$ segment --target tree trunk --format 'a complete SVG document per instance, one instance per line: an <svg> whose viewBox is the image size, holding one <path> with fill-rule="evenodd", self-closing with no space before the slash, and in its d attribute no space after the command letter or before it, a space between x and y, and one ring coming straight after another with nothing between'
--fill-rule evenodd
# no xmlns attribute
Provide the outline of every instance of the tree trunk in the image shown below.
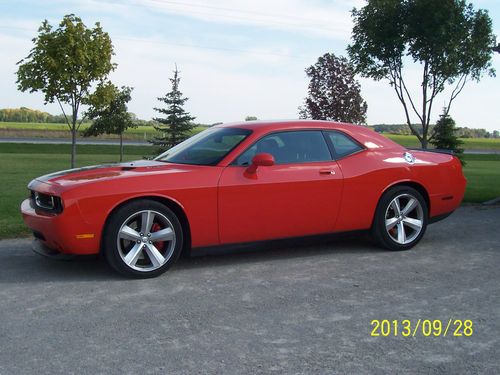
<svg viewBox="0 0 500 375"><path fill-rule="evenodd" d="M119 161L122 162L123 160L123 132L121 132L120 135L120 156Z"/></svg>
<svg viewBox="0 0 500 375"><path fill-rule="evenodd" d="M77 113L78 109L77 108L73 103L72 108L73 106L72 121L71 134L72 138L71 151L71 168L75 168L76 160L76 145L77 125Z"/></svg>
<svg viewBox="0 0 500 375"><path fill-rule="evenodd" d="M421 125L422 129L422 133L420 137L418 137L421 144L421 148L425 150L427 149L428 145L428 132L429 124L426 124L428 123L422 121Z"/></svg>
<svg viewBox="0 0 500 375"><path fill-rule="evenodd" d="M77 133L75 124L74 124L71 130L72 141L71 148L71 168L75 168L76 156L76 133Z"/></svg>
<svg viewBox="0 0 500 375"><path fill-rule="evenodd" d="M421 143L422 149L425 149L423 150L427 149L428 145L428 142L427 137L423 137L421 140Z"/></svg>

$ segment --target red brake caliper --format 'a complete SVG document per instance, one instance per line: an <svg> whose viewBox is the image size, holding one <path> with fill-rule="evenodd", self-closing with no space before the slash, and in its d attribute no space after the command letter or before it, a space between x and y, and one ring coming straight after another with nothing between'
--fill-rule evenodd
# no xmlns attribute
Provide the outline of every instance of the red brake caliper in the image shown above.
<svg viewBox="0 0 500 375"><path fill-rule="evenodd" d="M163 241L156 241L158 242L154 242L155 247L159 250L157 251L163 252L164 246L165 246L165 242ZM151 228L151 231L152 233L158 231L162 229L162 228L158 223L154 223Z"/></svg>

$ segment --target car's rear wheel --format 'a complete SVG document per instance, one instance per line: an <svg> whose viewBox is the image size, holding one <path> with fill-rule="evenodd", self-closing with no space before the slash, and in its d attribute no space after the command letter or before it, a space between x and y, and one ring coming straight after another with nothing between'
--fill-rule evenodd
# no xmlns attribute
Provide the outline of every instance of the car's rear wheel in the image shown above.
<svg viewBox="0 0 500 375"><path fill-rule="evenodd" d="M376 210L372 231L373 236L381 246L391 250L404 250L409 249L414 246L420 241L424 234L428 223L428 208L425 200L419 192L413 188L408 186L397 186L388 190L381 198Z"/></svg>
<svg viewBox="0 0 500 375"><path fill-rule="evenodd" d="M105 257L110 266L120 273L130 277L145 278L154 277L166 271L178 258L182 250L183 238L182 227L177 217L169 208L158 202L150 200L137 200L124 205L116 210L110 218L105 229L103 242Z"/></svg>

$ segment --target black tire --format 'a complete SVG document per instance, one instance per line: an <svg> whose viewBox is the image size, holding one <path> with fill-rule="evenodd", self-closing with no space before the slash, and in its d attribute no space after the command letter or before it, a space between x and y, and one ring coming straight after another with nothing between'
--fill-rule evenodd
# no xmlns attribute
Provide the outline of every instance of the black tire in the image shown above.
<svg viewBox="0 0 500 375"><path fill-rule="evenodd" d="M427 204L421 193L411 187L402 185L391 188L384 193L380 199L376 209L372 229L372 236L381 247L395 251L408 250L417 244L421 239L425 233L428 222L428 209ZM417 207L406 216L403 214L403 207L401 207L401 212L399 216L395 213L394 206L400 206L397 204L390 205L397 197L400 202L408 204L413 197L419 204L421 209ZM410 226L405 222L411 219L418 220L421 224L420 230L414 228L416 222L412 221ZM386 229L386 220L396 220L396 224L390 229ZM402 225L402 233L401 238L399 231ZM407 238L405 231L411 232ZM408 242L404 243L401 239Z"/></svg>
<svg viewBox="0 0 500 375"><path fill-rule="evenodd" d="M112 213L106 225L103 235L103 251L105 259L112 268L124 276L135 278L150 278L155 277L167 271L180 256L183 245L183 232L182 227L176 215L166 206L156 201L145 199L132 201L122 206ZM129 239L119 238L119 233L123 225L130 223L137 223L135 234L140 232L144 215L151 214L150 231L152 235L160 233L152 231L156 224L162 231L170 228L173 233L173 239L156 242L146 241L147 237L146 233L138 239ZM154 247L164 258L164 263L157 262L155 266L148 246ZM134 257L136 263L128 265L125 260L128 253L134 251L138 255ZM163 254L157 246L161 244L165 249Z"/></svg>

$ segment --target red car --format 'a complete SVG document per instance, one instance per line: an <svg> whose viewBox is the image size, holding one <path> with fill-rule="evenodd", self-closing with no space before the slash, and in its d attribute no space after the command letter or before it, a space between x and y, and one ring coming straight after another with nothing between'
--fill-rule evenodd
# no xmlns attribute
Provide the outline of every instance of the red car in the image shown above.
<svg viewBox="0 0 500 375"><path fill-rule="evenodd" d="M321 121L287 121L283 122L247 122L214 126L192 137L162 154L153 160L73 169L40 177L30 182L31 198L24 201L21 208L25 224L34 231L34 249L47 255L62 254L96 254L101 252L114 269L128 276L151 277L163 273L174 263L184 249L191 249L194 254L198 248L368 229L380 245L391 250L406 250L417 244L424 234L428 223L444 218L458 207L463 197L466 183L459 160L452 155L434 152L411 151L363 126Z"/></svg>

